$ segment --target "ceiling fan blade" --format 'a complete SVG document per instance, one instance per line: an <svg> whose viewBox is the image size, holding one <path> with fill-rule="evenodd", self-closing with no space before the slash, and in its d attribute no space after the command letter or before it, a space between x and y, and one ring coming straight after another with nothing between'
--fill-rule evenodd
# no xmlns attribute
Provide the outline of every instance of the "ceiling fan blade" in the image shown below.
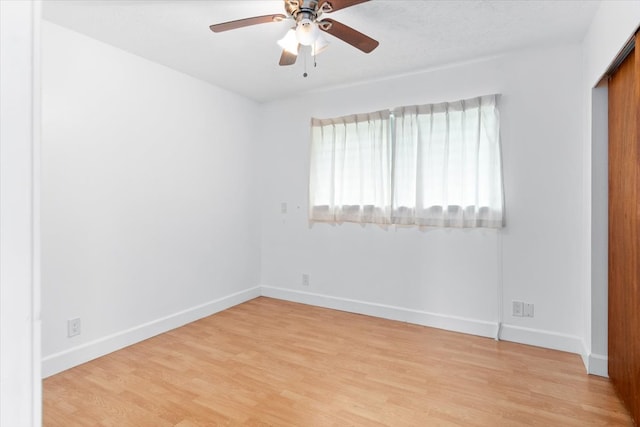
<svg viewBox="0 0 640 427"><path fill-rule="evenodd" d="M216 32L216 33L253 25L272 22L278 22L286 19L286 16L281 14L275 14L269 15L259 16L237 20L216 24L210 26L211 31Z"/></svg>
<svg viewBox="0 0 640 427"><path fill-rule="evenodd" d="M379 44L379 42L360 32L352 28L337 21L327 18L319 22L319 28L324 31L340 39L366 53L369 53L375 49ZM331 25L322 25L326 23Z"/></svg>
<svg viewBox="0 0 640 427"><path fill-rule="evenodd" d="M331 12L346 8L351 6L369 1L370 0L326 0L328 1L323 1L318 9L319 10L323 8L325 4L329 4L328 8L324 10L328 11L326 12Z"/></svg>
<svg viewBox="0 0 640 427"><path fill-rule="evenodd" d="M295 63L297 59L297 55L291 53L286 50L283 50L280 58L279 65L284 66L291 65L295 64ZM298 51L299 49L299 44L298 46Z"/></svg>

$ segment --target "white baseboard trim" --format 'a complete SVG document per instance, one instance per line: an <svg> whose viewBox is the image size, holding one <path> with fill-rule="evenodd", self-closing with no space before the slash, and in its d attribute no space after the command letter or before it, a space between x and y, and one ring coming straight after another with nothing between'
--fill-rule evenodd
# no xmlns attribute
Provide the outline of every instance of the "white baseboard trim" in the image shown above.
<svg viewBox="0 0 640 427"><path fill-rule="evenodd" d="M147 323L136 326L127 330L121 331L43 358L42 363L42 374L43 378L47 377L144 340L232 307L260 296L262 291L259 286L223 297L167 316Z"/></svg>
<svg viewBox="0 0 640 427"><path fill-rule="evenodd" d="M608 356L593 353L592 354L584 341L583 344L581 355L585 367L588 374L595 375L603 377L608 378Z"/></svg>
<svg viewBox="0 0 640 427"><path fill-rule="evenodd" d="M135 327L44 357L42 361L42 374L44 378L147 339L261 296L393 320L485 337L495 338L499 324L493 322L410 309L406 308L269 286L259 286L229 295ZM569 352L581 355L589 374L608 377L607 357L599 354L588 354L582 340L578 337L549 331L527 328L503 323L500 330L500 339L525 344Z"/></svg>
<svg viewBox="0 0 640 427"><path fill-rule="evenodd" d="M426 326L485 337L494 338L496 334L498 326L496 322L491 322L410 309L399 307L325 295L269 286L262 286L262 296L349 312Z"/></svg>
<svg viewBox="0 0 640 427"><path fill-rule="evenodd" d="M502 340L551 349L583 355L583 348L582 339L576 336L549 331L523 327L503 323L500 338Z"/></svg>
<svg viewBox="0 0 640 427"><path fill-rule="evenodd" d="M588 357L588 374L596 375L608 378L608 357L603 355L591 353Z"/></svg>
<svg viewBox="0 0 640 427"><path fill-rule="evenodd" d="M485 337L495 338L497 332L498 324L494 322L446 315L349 299L269 286L262 286L262 295L268 297L317 306L400 321ZM579 337L548 331L521 327L502 323L500 331L500 340L509 341L579 354L583 353L582 341Z"/></svg>
<svg viewBox="0 0 640 427"><path fill-rule="evenodd" d="M589 352L586 344L583 339L582 344L582 346L580 354L581 358L582 358L583 364L585 367L586 372L589 373Z"/></svg>

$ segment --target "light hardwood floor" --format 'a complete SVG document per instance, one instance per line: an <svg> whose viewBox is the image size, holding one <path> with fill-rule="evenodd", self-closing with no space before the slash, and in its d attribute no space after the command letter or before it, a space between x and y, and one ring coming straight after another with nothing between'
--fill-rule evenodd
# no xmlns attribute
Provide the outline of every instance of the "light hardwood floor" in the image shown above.
<svg viewBox="0 0 640 427"><path fill-rule="evenodd" d="M547 426L632 425L631 419L615 395L608 379L587 375L578 355L438 330L420 326L276 300L262 297L45 379L44 383L44 426L211 426L218 425L279 426L503 426L536 425Z"/></svg>

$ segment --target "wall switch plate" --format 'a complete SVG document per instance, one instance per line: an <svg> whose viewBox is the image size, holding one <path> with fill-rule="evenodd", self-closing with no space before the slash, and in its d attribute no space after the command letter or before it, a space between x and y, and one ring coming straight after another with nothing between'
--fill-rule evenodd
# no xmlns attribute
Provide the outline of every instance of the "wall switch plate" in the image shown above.
<svg viewBox="0 0 640 427"><path fill-rule="evenodd" d="M81 331L81 322L80 318L76 318L74 319L68 320L68 337L72 337L75 336L80 335Z"/></svg>
<svg viewBox="0 0 640 427"><path fill-rule="evenodd" d="M302 277L302 286L304 286L308 287L309 285L309 275L307 274L303 274Z"/></svg>
<svg viewBox="0 0 640 427"><path fill-rule="evenodd" d="M534 304L525 303L524 306L523 316L526 317L534 317Z"/></svg>
<svg viewBox="0 0 640 427"><path fill-rule="evenodd" d="M523 317L524 303L521 301L512 301L512 315L518 317Z"/></svg>

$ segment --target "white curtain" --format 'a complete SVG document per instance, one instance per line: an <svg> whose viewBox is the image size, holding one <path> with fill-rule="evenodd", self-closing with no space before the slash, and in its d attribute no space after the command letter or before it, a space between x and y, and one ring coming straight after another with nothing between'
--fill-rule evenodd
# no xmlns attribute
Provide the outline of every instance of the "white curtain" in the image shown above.
<svg viewBox="0 0 640 427"><path fill-rule="evenodd" d="M504 225L503 193L498 110L496 104L497 94L470 99L445 103L397 108L393 112L383 111L331 119L312 119L311 125L312 133L309 190L309 217L311 221L372 223L446 227L482 227L499 228Z"/></svg>
<svg viewBox="0 0 640 427"><path fill-rule="evenodd" d="M496 94L461 101L419 106L404 107L394 110L395 143L393 185L393 203L392 222L399 224L414 224L422 226L457 227L481 227L500 228L504 225L503 193L498 110L496 106Z"/></svg>
<svg viewBox="0 0 640 427"><path fill-rule="evenodd" d="M309 189L310 201L309 218L314 221L378 223L389 223L391 210L391 148L389 130L390 111L381 111L373 113L353 115L332 119L313 119L311 124L312 134Z"/></svg>

